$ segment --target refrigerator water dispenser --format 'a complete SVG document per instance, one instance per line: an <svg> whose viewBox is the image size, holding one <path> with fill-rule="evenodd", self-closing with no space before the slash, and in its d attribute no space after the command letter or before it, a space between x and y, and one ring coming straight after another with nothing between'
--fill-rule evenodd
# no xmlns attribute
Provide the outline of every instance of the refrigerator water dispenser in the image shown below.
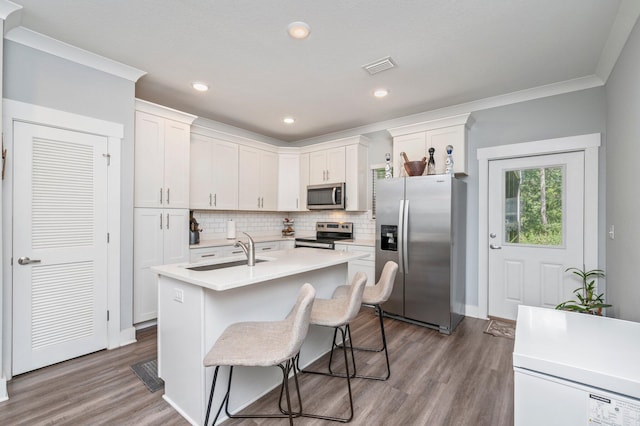
<svg viewBox="0 0 640 426"><path fill-rule="evenodd" d="M397 230L398 226L394 225L381 225L381 245L380 249L386 251L397 251Z"/></svg>

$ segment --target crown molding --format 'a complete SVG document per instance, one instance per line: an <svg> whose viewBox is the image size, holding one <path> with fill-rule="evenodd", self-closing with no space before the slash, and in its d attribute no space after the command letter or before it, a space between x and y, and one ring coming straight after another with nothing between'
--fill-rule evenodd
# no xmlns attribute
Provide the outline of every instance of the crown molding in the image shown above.
<svg viewBox="0 0 640 426"><path fill-rule="evenodd" d="M39 50L82 65L131 81L135 83L140 77L146 74L146 72L79 48L36 32L21 26L19 26L7 32L5 39Z"/></svg>
<svg viewBox="0 0 640 426"><path fill-rule="evenodd" d="M0 0L0 19L5 20L13 13L22 9L22 6L7 0Z"/></svg>
<svg viewBox="0 0 640 426"><path fill-rule="evenodd" d="M463 125L470 125L473 123L469 123L470 113L465 113L441 119L433 120L395 128L388 129L388 131L391 135L393 137L409 134L442 128Z"/></svg>
<svg viewBox="0 0 640 426"><path fill-rule="evenodd" d="M583 77L505 94L423 112L396 118L325 135L292 142L297 146L306 146L323 142L332 139L361 134L366 134L411 125L422 122L442 119L463 114L468 114L478 111L562 94L603 86L604 82L601 78L595 75Z"/></svg>
<svg viewBox="0 0 640 426"><path fill-rule="evenodd" d="M198 116L187 113L147 101L135 98L135 109L150 114L185 123L191 125Z"/></svg>

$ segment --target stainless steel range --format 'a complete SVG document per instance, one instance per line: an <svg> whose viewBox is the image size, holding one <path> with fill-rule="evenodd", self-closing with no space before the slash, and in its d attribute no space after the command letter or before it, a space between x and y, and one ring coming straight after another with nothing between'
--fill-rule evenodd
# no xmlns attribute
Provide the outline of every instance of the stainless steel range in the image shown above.
<svg viewBox="0 0 640 426"><path fill-rule="evenodd" d="M353 239L353 223L349 222L317 222L316 227L316 236L307 238L295 238L295 247L307 247L327 249L334 249L334 242L336 241Z"/></svg>

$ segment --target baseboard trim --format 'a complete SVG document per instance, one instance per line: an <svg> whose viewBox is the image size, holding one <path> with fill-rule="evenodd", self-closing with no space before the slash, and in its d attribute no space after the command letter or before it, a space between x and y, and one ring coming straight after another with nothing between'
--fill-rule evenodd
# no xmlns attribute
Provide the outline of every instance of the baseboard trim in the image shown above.
<svg viewBox="0 0 640 426"><path fill-rule="evenodd" d="M131 327L120 331L120 346L124 346L135 343L137 342L136 337L136 331L135 327Z"/></svg>
<svg viewBox="0 0 640 426"><path fill-rule="evenodd" d="M2 378L0 378L0 403L9 399L8 394L7 387L7 383L6 379Z"/></svg>
<svg viewBox="0 0 640 426"><path fill-rule="evenodd" d="M470 305L465 305L465 316L482 319L488 319L486 318L482 318L480 315L478 306Z"/></svg>

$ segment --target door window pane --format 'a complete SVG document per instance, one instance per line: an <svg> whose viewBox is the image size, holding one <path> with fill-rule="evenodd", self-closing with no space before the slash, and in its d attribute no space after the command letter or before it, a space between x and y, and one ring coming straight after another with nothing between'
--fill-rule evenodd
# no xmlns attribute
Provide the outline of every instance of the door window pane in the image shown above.
<svg viewBox="0 0 640 426"><path fill-rule="evenodd" d="M532 245L563 246L563 183L564 167L560 166L552 167L523 169L505 171L504 179L505 187L504 217L505 221L505 243Z"/></svg>

